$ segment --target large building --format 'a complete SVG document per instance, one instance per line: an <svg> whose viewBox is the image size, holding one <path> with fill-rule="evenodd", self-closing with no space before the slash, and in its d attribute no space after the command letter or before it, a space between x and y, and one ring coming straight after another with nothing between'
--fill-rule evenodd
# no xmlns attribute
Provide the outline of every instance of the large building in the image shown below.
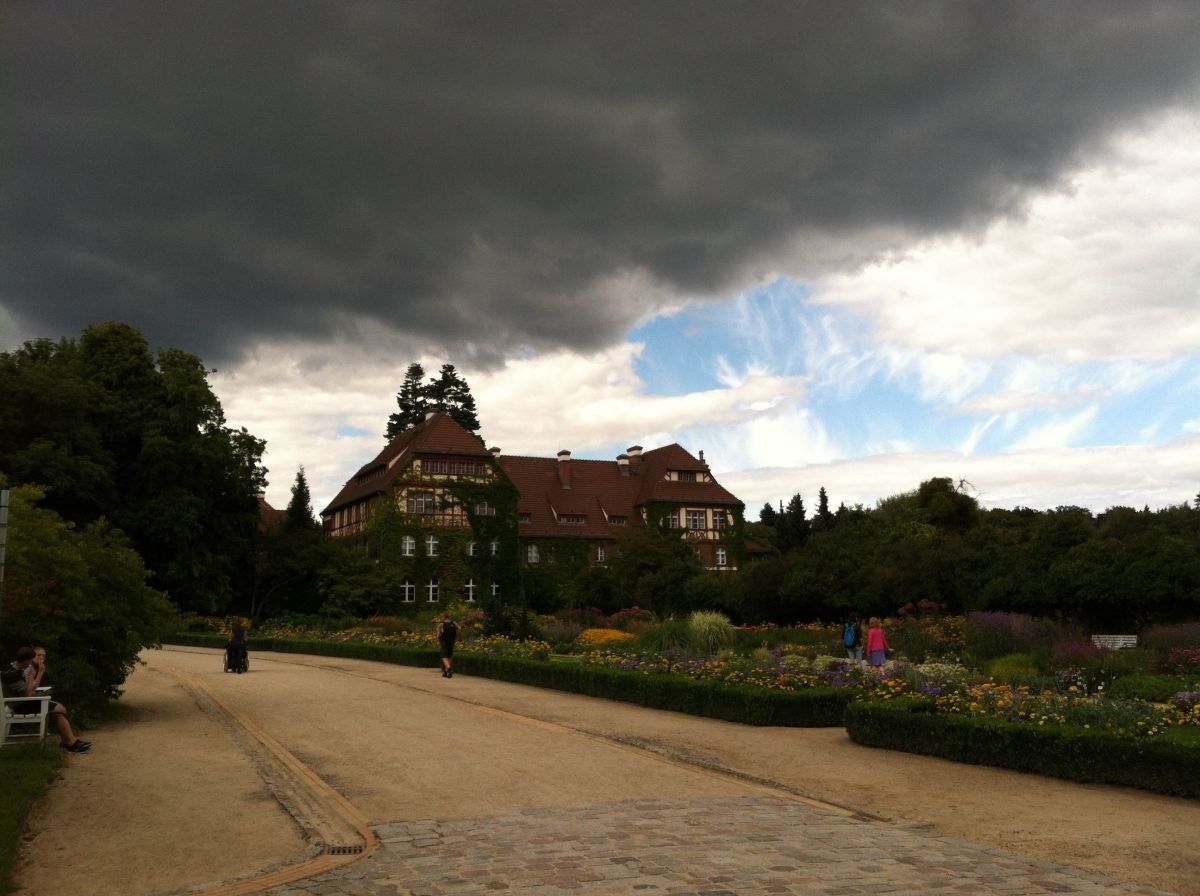
<svg viewBox="0 0 1200 896"><path fill-rule="evenodd" d="M697 459L676 443L645 452L638 445L611 461L573 459L569 450L550 458L504 455L461 427L447 414L433 412L422 422L402 432L351 478L321 514L326 532L333 537L365 537L368 516L379 516L377 553L395 569L403 602L434 601L459 596L473 602L486 594L500 599L520 586L521 570L548 564L604 564L619 548L620 534L630 526L658 525L677 530L693 547L703 565L714 570L735 570L744 552L742 503L716 481L702 455Z"/></svg>

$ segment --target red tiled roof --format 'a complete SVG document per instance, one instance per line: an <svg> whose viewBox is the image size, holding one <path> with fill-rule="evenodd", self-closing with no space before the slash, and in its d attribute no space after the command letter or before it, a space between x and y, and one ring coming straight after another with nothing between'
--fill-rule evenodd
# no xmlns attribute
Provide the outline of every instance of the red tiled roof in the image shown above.
<svg viewBox="0 0 1200 896"><path fill-rule="evenodd" d="M320 512L322 516L367 497L385 493L400 474L408 467L412 457L422 454L453 455L486 458L491 456L478 436L473 435L445 413L433 412L423 421L403 431L390 441L373 460L363 466L343 487L325 509Z"/></svg>
<svg viewBox="0 0 1200 896"><path fill-rule="evenodd" d="M616 461L500 456L500 465L517 487L519 494L518 511L529 516L529 522L519 525L519 535L540 537L612 537L622 529L607 522L609 516L625 517L627 525L637 525L641 519L640 506L653 501L667 501L696 506L741 505L740 501L715 481L680 482L664 480L667 470L707 472L707 467L676 443L646 453L631 461L629 475L625 475ZM585 525L560 523L563 516L585 516ZM560 464L566 464L570 488L564 488L560 476Z"/></svg>
<svg viewBox="0 0 1200 896"><path fill-rule="evenodd" d="M261 494L258 498L258 505L259 517L258 528L260 532L267 533L272 532L282 527L287 518L287 511L276 509L266 501Z"/></svg>

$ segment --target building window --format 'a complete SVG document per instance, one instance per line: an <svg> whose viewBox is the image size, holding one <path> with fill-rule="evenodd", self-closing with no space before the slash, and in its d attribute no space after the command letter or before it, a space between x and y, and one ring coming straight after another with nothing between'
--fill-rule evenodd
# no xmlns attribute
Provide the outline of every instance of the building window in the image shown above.
<svg viewBox="0 0 1200 896"><path fill-rule="evenodd" d="M707 515L705 510L686 510L687 529L692 530L703 530L707 528Z"/></svg>
<svg viewBox="0 0 1200 896"><path fill-rule="evenodd" d="M406 535L401 538L401 556L410 557L414 556L416 542L414 537Z"/></svg>
<svg viewBox="0 0 1200 896"><path fill-rule="evenodd" d="M678 512L676 511L664 517L662 521L665 526L670 529L676 529L680 528Z"/></svg>
<svg viewBox="0 0 1200 896"><path fill-rule="evenodd" d="M491 556L497 556L499 549L499 540L493 540L490 544L490 552Z"/></svg>
<svg viewBox="0 0 1200 896"><path fill-rule="evenodd" d="M498 597L500 593L500 588L499 583L493 582L491 586L491 596L494 598Z"/></svg>
<svg viewBox="0 0 1200 896"><path fill-rule="evenodd" d="M701 550L699 546L693 546L692 550L695 556L698 561L702 561L702 555Z"/></svg>
<svg viewBox="0 0 1200 896"><path fill-rule="evenodd" d="M427 595L427 601L431 603L439 601L439 587L437 579L430 579L426 587Z"/></svg>
<svg viewBox="0 0 1200 896"><path fill-rule="evenodd" d="M526 545L526 559L528 564L535 564L539 562L540 554L538 545L534 544Z"/></svg>
<svg viewBox="0 0 1200 896"><path fill-rule="evenodd" d="M468 542L467 550L468 556L473 557L478 556L478 544L474 541Z"/></svg>
<svg viewBox="0 0 1200 896"><path fill-rule="evenodd" d="M405 579L401 586L402 602L409 603L415 602L416 588L415 584L408 579Z"/></svg>
<svg viewBox="0 0 1200 896"><path fill-rule="evenodd" d="M597 545L595 557L597 563L603 563L606 558L606 550L604 545Z"/></svg>
<svg viewBox="0 0 1200 896"><path fill-rule="evenodd" d="M678 481L687 482L696 482L696 473L693 471L680 471L677 473Z"/></svg>
<svg viewBox="0 0 1200 896"><path fill-rule="evenodd" d="M473 579L469 579L464 587L465 597L466 602L471 603L475 602L475 598L476 586Z"/></svg>
<svg viewBox="0 0 1200 896"><path fill-rule="evenodd" d="M409 492L407 499L407 512L413 514L433 514L435 510L435 497L433 492Z"/></svg>
<svg viewBox="0 0 1200 896"><path fill-rule="evenodd" d="M722 530L726 528L727 514L725 510L717 510L715 508L712 512L712 528L715 530Z"/></svg>
<svg viewBox="0 0 1200 896"><path fill-rule="evenodd" d="M489 504L486 500L480 502L475 505L475 514L478 516L496 516L496 508Z"/></svg>
<svg viewBox="0 0 1200 896"><path fill-rule="evenodd" d="M725 547L717 547L715 550L715 565L719 567L723 567L727 565L727 555Z"/></svg>
<svg viewBox="0 0 1200 896"><path fill-rule="evenodd" d="M559 525L563 525L582 526L586 525L586 516L582 515L561 515L558 520Z"/></svg>
<svg viewBox="0 0 1200 896"><path fill-rule="evenodd" d="M427 556L433 557L438 555L438 540L436 536L431 534L426 537L425 543Z"/></svg>
<svg viewBox="0 0 1200 896"><path fill-rule="evenodd" d="M519 524L531 524L531 514L528 512L519 512Z"/></svg>
<svg viewBox="0 0 1200 896"><path fill-rule="evenodd" d="M628 521L626 516L611 516L609 519L609 524L613 526L626 526Z"/></svg>

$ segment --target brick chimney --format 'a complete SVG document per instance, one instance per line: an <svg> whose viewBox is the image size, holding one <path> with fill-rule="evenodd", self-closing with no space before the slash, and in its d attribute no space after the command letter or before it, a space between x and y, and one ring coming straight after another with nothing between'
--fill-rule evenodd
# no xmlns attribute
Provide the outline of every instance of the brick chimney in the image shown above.
<svg viewBox="0 0 1200 896"><path fill-rule="evenodd" d="M618 455L616 461L622 476L628 477L630 474L630 459L628 454L624 453Z"/></svg>
<svg viewBox="0 0 1200 896"><path fill-rule="evenodd" d="M498 447L493 447L488 450L492 456L497 459L501 456L501 449Z"/></svg>
<svg viewBox="0 0 1200 896"><path fill-rule="evenodd" d="M641 463L642 446L636 445L628 448L627 452L630 462L630 472L635 474L639 471Z"/></svg>
<svg viewBox="0 0 1200 896"><path fill-rule="evenodd" d="M558 465L558 472L561 486L565 489L571 489L570 478L570 468L571 452L568 450L563 450L557 453Z"/></svg>

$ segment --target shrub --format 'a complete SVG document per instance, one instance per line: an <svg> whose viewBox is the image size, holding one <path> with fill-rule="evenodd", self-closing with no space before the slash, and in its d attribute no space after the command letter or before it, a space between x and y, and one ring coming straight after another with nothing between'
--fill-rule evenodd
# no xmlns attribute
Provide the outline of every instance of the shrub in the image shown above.
<svg viewBox="0 0 1200 896"><path fill-rule="evenodd" d="M1039 666L1048 665L1055 644L1067 639L1068 634L1062 626L1052 621L1035 619L1026 615L1000 612L983 612L976 611L967 614L965 622L965 649L975 665L982 666L989 660L1016 653L1030 654L1036 658Z"/></svg>
<svg viewBox="0 0 1200 896"><path fill-rule="evenodd" d="M653 613L638 606L634 606L617 611L609 617L607 624L611 627L636 633L644 630L655 621Z"/></svg>
<svg viewBox="0 0 1200 896"><path fill-rule="evenodd" d="M1200 674L1200 647L1194 648L1184 648L1177 647L1169 649L1167 656L1156 661L1152 665L1152 671L1172 675L1187 675Z"/></svg>
<svg viewBox="0 0 1200 896"><path fill-rule="evenodd" d="M1168 675L1128 675L1115 679L1107 693L1114 698L1142 700L1158 703L1169 703L1187 684L1187 679Z"/></svg>
<svg viewBox="0 0 1200 896"><path fill-rule="evenodd" d="M1200 796L1200 750L1185 737L1165 736L1151 740L1118 736L1106 731L1051 725L1014 724L991 717L937 713L931 698L904 697L886 702L861 702L849 704L843 719L849 736L857 743L983 765L1003 767L1084 782L1122 784L1162 793L1195 797Z"/></svg>
<svg viewBox="0 0 1200 896"><path fill-rule="evenodd" d="M1040 672L1035 658L1030 654L1010 654L993 660L987 667L987 674L994 679L1007 682L1027 681L1032 678L1039 676Z"/></svg>
<svg viewBox="0 0 1200 896"><path fill-rule="evenodd" d="M923 615L888 621L885 625L887 637L894 653L903 655L913 662L926 662L940 660L955 660L964 652L965 619L960 616ZM839 630L837 645L840 650L842 644Z"/></svg>
<svg viewBox="0 0 1200 896"><path fill-rule="evenodd" d="M689 616L688 625L694 647L704 654L711 655L716 654L720 649L729 645L735 639L736 629L725 615L718 612L706 611L695 611Z"/></svg>
<svg viewBox="0 0 1200 896"><path fill-rule="evenodd" d="M559 652L568 652L574 645L580 635L585 631L586 627L582 622L569 618L557 618L551 617L540 625L541 633L554 647Z"/></svg>
<svg viewBox="0 0 1200 896"><path fill-rule="evenodd" d="M1139 638L1139 644L1144 647L1157 650L1168 650L1175 647L1184 648L1195 647L1200 649L1200 621L1192 621L1174 625L1166 625L1152 626L1143 631Z"/></svg>

